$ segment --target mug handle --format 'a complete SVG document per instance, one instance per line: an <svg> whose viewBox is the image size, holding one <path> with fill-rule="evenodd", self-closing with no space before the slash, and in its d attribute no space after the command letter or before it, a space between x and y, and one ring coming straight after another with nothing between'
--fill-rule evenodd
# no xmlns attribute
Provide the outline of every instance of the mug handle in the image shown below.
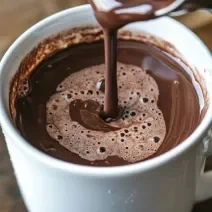
<svg viewBox="0 0 212 212"><path fill-rule="evenodd" d="M205 164L206 159L204 159L203 167L198 180L196 190L196 202L200 202L206 200L210 198L212 198L212 171L210 171L204 172ZM206 137L204 138L203 143L205 151L205 157L212 156L212 127L208 132Z"/></svg>

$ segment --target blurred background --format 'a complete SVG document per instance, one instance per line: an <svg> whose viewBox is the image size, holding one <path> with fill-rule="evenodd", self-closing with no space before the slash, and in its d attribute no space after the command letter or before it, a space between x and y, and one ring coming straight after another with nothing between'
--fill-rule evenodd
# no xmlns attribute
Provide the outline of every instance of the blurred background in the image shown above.
<svg viewBox="0 0 212 212"><path fill-rule="evenodd" d="M60 11L64 9L83 4L87 3L87 0L16 0L0 0L0 60L4 53L13 41L22 33L37 22L46 17L56 12ZM25 212L26 210L22 201L13 173L7 150L4 141L3 135L0 132L0 212ZM198 12L191 13L177 18L177 20L184 24L198 35L208 47L212 50L212 14L205 11L196 11ZM197 212L212 212L212 200L199 205L197 205L194 211ZM209 169L212 162L210 164L210 159L206 169Z"/></svg>

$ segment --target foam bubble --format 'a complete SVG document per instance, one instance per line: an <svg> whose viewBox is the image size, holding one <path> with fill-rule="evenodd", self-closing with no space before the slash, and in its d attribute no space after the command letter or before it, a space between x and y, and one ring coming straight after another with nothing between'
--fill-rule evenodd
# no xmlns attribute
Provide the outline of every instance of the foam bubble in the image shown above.
<svg viewBox="0 0 212 212"><path fill-rule="evenodd" d="M19 82L18 89L18 95L21 96L26 96L28 94L29 90L29 85L28 80L24 79L26 80L21 80L23 81Z"/></svg>
<svg viewBox="0 0 212 212"><path fill-rule="evenodd" d="M166 132L166 128L164 119L162 113L157 106L159 90L155 80L140 68L135 66L118 63L117 75L119 90L119 103L124 109L122 119L107 124L118 128L121 130L106 132L88 130L76 122L71 120L69 113L69 103L77 99L98 101L97 102L104 103L104 93L99 90L102 82L104 78L105 66L104 64L86 68L78 72L72 74L57 86L56 92L49 100L46 105L47 111L46 116L47 124L46 128L49 135L67 149L85 159L92 161L105 159L109 156L118 156L130 162L135 162L140 161L150 156L155 153L163 142Z"/></svg>

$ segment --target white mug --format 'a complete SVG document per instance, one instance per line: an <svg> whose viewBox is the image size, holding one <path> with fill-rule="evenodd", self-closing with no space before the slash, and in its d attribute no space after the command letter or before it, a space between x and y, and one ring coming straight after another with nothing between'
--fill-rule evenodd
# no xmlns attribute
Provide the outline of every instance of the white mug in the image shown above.
<svg viewBox="0 0 212 212"><path fill-rule="evenodd" d="M31 28L17 39L9 49L3 58L0 65L0 120L17 180L26 205L30 212L140 212L189 212L196 201L205 199L212 196L212 173L203 173L204 160L210 149L212 110L212 104L209 105L209 109L202 122L191 136L175 148L164 154L149 160L131 165L114 167L91 167L78 165L62 161L51 157L41 152L29 144L20 134L11 121L8 104L9 89L10 81L16 72L21 61L25 56L38 42L51 35L69 28L90 24L97 24L90 6L86 5L60 12L45 19ZM169 18L159 18L161 19L140 23L135 23L126 27L132 30L143 30L157 36L161 37L176 46L190 64L194 65L201 72L212 67L212 60L210 53L201 41L192 32L176 21ZM212 78L209 74L205 79L208 87L208 96L212 102Z"/></svg>

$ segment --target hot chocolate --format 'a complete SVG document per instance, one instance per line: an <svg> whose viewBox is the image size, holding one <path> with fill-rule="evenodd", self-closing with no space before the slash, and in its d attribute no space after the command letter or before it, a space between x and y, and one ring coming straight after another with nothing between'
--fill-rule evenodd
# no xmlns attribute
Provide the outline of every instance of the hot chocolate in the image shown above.
<svg viewBox="0 0 212 212"><path fill-rule="evenodd" d="M45 152L55 157L78 164L101 166L111 166L135 163L158 155L171 149L188 137L195 129L200 122L203 105L201 89L192 72L185 64L165 49L161 49L149 44L141 35L133 39L133 36L120 40L117 47L117 30L126 24L136 21L152 19L156 11L171 4L174 0L102 1L90 0L96 17L103 28L105 48L101 39L101 31L81 30L74 29L72 33L65 35L68 39L83 38L87 36L88 40L84 39L85 43L77 41L77 45L73 45L60 51L48 57L44 57L49 50L44 51L43 62L40 56L33 60L41 62L38 67L30 68L25 64L21 66L18 77L13 81L11 98L11 112L18 128L24 137L35 146ZM25 77L21 76L23 68L26 72ZM13 95L17 87L19 93ZM58 35L57 39L62 38Z"/></svg>
<svg viewBox="0 0 212 212"><path fill-rule="evenodd" d="M30 65L31 57L38 59L39 47L32 52L22 64L18 73L12 84L10 101L12 115L20 132L33 146L54 157L77 164L100 166L109 166L124 165L137 162L151 158L170 150L188 137L195 129L201 121L201 116L204 105L201 89L190 68L178 58L165 49L153 45L142 35L134 36L127 32L122 34L118 43L117 85L119 90L119 113L114 121L104 117L105 85L104 44L101 30L93 29L75 29L63 36L78 40L75 35L80 34L80 38L88 43L80 43L73 45L46 58L40 62L38 66L33 69ZM55 40L61 38L57 36Z"/></svg>

